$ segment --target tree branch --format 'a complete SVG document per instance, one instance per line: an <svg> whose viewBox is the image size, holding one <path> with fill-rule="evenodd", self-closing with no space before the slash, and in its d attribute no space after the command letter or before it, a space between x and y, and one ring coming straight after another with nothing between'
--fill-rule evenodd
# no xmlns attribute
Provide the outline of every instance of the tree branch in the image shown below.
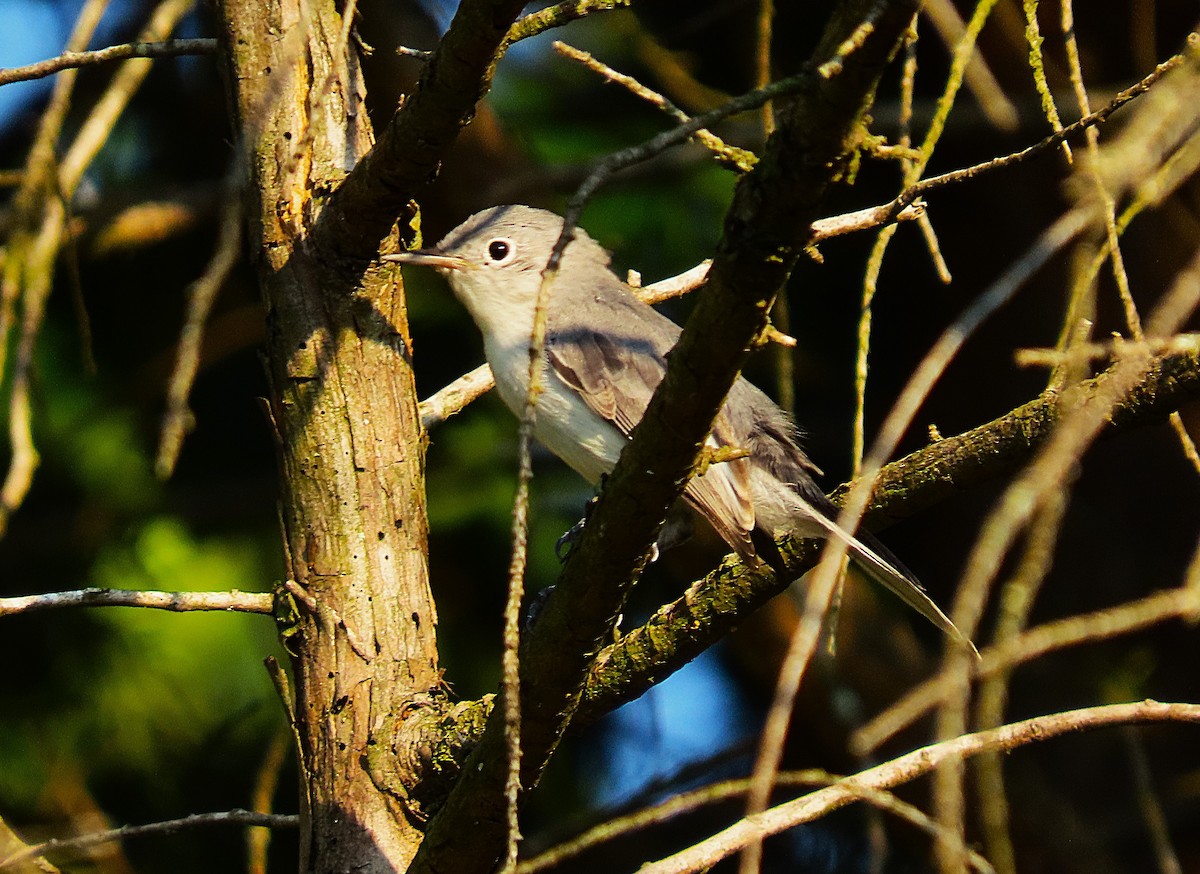
<svg viewBox="0 0 1200 874"><path fill-rule="evenodd" d="M155 42L138 42L108 47L103 49L80 52L66 52L56 57L25 66L10 68L0 68L0 86L16 82L27 81L45 77L64 70L96 65L132 58L149 58L172 57L184 55L214 54L218 49L217 39L201 38L197 39L178 39Z"/></svg>
<svg viewBox="0 0 1200 874"><path fill-rule="evenodd" d="M750 778L738 778L707 785L697 789L683 792L653 806L641 807L630 813L598 825L519 864L516 874L531 874L556 868L587 851L651 826L658 825L706 806L744 797L751 784ZM776 787L827 786L836 785L859 794L861 800L898 817L932 835L953 841L957 836L950 835L920 809L901 800L895 795L884 790L870 788L851 782L845 777L818 770L780 771L775 782ZM958 852L977 871L994 873L994 869L977 853L959 842Z"/></svg>
<svg viewBox="0 0 1200 874"><path fill-rule="evenodd" d="M86 607L109 606L150 608L178 612L207 611L224 611L269 614L273 611L274 596L270 593L232 591L226 592L179 592L98 588L86 588L80 590L55 592L33 595L0 598L0 617L60 608L82 606Z"/></svg>
<svg viewBox="0 0 1200 874"><path fill-rule="evenodd" d="M974 165L923 179L906 189L891 203L892 211L896 212L935 190L975 178L995 170L1009 167L1021 163L1065 142L1077 134L1105 122L1118 109L1144 94L1168 72L1181 64L1186 57L1185 53L1180 53L1159 64L1152 72L1135 84L1120 92L1106 105L1021 150ZM1188 38L1189 45L1195 46L1200 36L1193 33Z"/></svg>
<svg viewBox="0 0 1200 874"><path fill-rule="evenodd" d="M416 214L415 194L434 176L450 145L474 116L476 104L487 93L505 36L525 4L520 0L462 0L450 26L424 70L414 92L404 102L369 153L361 159L329 199L314 229L314 245L324 254L326 263L355 276L362 272L397 225L406 243L416 236L411 224Z"/></svg>
<svg viewBox="0 0 1200 874"><path fill-rule="evenodd" d="M129 826L68 838L54 839L28 847L0 860L0 871L26 861L64 850L76 851L109 842L150 835L170 834L196 828L228 825L273 828L295 828L300 821L297 815L267 814L239 809L232 810L190 815L182 818L136 826Z"/></svg>
<svg viewBox="0 0 1200 874"><path fill-rule="evenodd" d="M1114 607L1038 625L987 648L980 653L980 659L971 666L971 678L988 679L1057 650L1131 633L1178 618L1194 623L1200 618L1200 592L1193 587L1182 586ZM850 746L855 755L867 756L894 735L949 698L960 693L959 685L951 672L943 671L906 692L904 696L854 732Z"/></svg>
<svg viewBox="0 0 1200 874"><path fill-rule="evenodd" d="M1164 703L1147 701L1091 707L1040 716L994 729L966 735L922 748L853 776L835 785L782 804L751 818L741 820L723 831L670 857L641 867L642 874L672 874L708 870L712 865L750 843L819 817L860 799L862 789L885 789L909 782L932 771L943 762L958 761L990 751L1005 751L1069 733L1114 725L1149 722L1177 722L1200 723L1200 705L1183 703Z"/></svg>
<svg viewBox="0 0 1200 874"><path fill-rule="evenodd" d="M591 14L629 6L632 0L566 0L553 6L528 14L513 24L504 38L502 46L505 50L515 42L538 35L550 29L562 26Z"/></svg>

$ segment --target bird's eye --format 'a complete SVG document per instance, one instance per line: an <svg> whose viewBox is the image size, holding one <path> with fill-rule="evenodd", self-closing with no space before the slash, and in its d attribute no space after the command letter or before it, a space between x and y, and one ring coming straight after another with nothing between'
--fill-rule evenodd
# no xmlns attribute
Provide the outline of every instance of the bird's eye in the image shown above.
<svg viewBox="0 0 1200 874"><path fill-rule="evenodd" d="M490 242L487 250L488 256L494 264L502 264L510 260L515 250L513 245L508 239L497 239Z"/></svg>

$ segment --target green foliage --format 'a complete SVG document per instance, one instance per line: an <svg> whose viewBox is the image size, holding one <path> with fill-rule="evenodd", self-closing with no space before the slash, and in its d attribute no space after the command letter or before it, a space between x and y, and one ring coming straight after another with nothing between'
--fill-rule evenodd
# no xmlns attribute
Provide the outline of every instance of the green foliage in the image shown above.
<svg viewBox="0 0 1200 874"><path fill-rule="evenodd" d="M272 623L258 615L214 613L167 614L156 610L109 608L93 611L88 618L100 627L100 645L74 666L75 676L61 679L60 692L35 709L6 713L0 720L0 796L10 805L32 803L57 761L76 761L85 773L119 772L122 779L143 778L150 786L171 764L196 755L216 738L229 733L259 735L278 718L273 689L260 661L265 655L279 653ZM270 573L262 545L244 536L195 537L177 518L151 517L125 543L105 545L95 562L88 583L100 587L194 591L262 588Z"/></svg>
<svg viewBox="0 0 1200 874"><path fill-rule="evenodd" d="M101 696L85 705L108 742L102 750L101 764L133 764L153 771L164 752L200 745L235 715L268 707L274 694L261 660L267 654L278 654L273 625L260 615L208 613L173 616L145 610L105 610L101 615L111 635L109 674ZM199 591L262 589L270 576L260 545L241 537L194 538L176 519L159 518L149 521L128 545L106 550L94 566L93 583L102 586Z"/></svg>
<svg viewBox="0 0 1200 874"><path fill-rule="evenodd" d="M433 433L427 482L428 510L431 528L456 527L478 522L503 519L511 506L516 482L515 470L516 442L515 426L496 398L492 404L481 403L438 427Z"/></svg>

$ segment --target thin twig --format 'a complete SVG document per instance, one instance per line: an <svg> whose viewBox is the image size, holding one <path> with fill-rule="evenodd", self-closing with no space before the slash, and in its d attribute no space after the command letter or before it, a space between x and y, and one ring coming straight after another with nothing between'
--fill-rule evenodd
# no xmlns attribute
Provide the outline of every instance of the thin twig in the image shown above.
<svg viewBox="0 0 1200 874"><path fill-rule="evenodd" d="M1105 122L1116 110L1144 94L1165 74L1182 63L1184 56L1180 54L1172 57L1158 66L1154 71L1134 85L1120 92L1105 106L1022 150L965 168L926 178L908 187L894 202L897 208L942 187L979 176L986 173L1022 162L1093 126Z"/></svg>
<svg viewBox="0 0 1200 874"><path fill-rule="evenodd" d="M798 91L811 83L812 73L802 73L773 83L765 88L753 90L730 100L718 107L635 145L610 154L598 162L570 199L564 213L564 227L551 256L550 267L556 266L570 240L584 206L594 193L618 171L641 162L685 141L698 131L710 127L725 118L758 107L775 98Z"/></svg>
<svg viewBox="0 0 1200 874"><path fill-rule="evenodd" d="M468 405L492 389L496 383L489 365L484 363L445 386L420 403L418 408L423 429L428 429L460 412Z"/></svg>
<svg viewBox="0 0 1200 874"><path fill-rule="evenodd" d="M886 11L886 3L876 1L867 11L855 28L833 52L831 57L817 67L817 74L823 79L832 80L843 72L847 60L861 49L876 30L880 19Z"/></svg>
<svg viewBox="0 0 1200 874"><path fill-rule="evenodd" d="M227 592L184 592L125 590L102 588L87 588L79 590L0 598L0 617L67 607L137 607L180 612L203 611L222 611L270 614L273 608L273 596L269 593L243 592L235 590Z"/></svg>
<svg viewBox="0 0 1200 874"><path fill-rule="evenodd" d="M1144 341L1145 337L1137 307L1134 300L1119 241L1121 230L1119 226L1114 195L1108 190L1100 169L1102 164L1099 146L1099 130L1093 126L1086 131L1086 145L1090 159L1083 168L1083 172L1103 210L1106 250L1127 324L1134 341ZM1080 114L1086 116L1090 111L1090 99L1084 82L1082 64L1075 34L1072 3L1068 0L1064 0L1061 11L1061 27L1064 37L1070 77ZM1185 456L1200 473L1200 454L1179 413L1175 411L1170 418L1170 424Z"/></svg>
<svg viewBox="0 0 1200 874"><path fill-rule="evenodd" d="M1019 126L1019 113L979 52L971 51L963 73L965 84L974 95L982 112L989 122L1001 131L1014 132ZM922 12L931 22L948 50L955 51L967 28L951 0L929 0L923 5Z"/></svg>
<svg viewBox="0 0 1200 874"><path fill-rule="evenodd" d="M692 119L663 95L649 88L633 77L619 72L596 59L590 54L560 41L554 41L553 47L558 53L581 64L607 80L623 86L632 93L659 109L678 122L685 123ZM720 162L740 172L748 172L757 161L756 155L746 150L731 146L709 130L701 129L693 135L696 141L708 148Z"/></svg>
<svg viewBox="0 0 1200 874"><path fill-rule="evenodd" d="M533 477L532 451L537 403L544 389L545 369L542 365L548 323L550 297L558 274L557 265L548 264L542 273L535 302L529 345L528 379L519 427L517 492L513 503L511 527L512 546L504 618L502 664L502 699L506 756L504 792L506 818L505 851L500 868L501 874L510 874L515 870L521 837L519 825L519 803L521 791L522 725L521 680L520 674L521 614L528 560L529 508L530 485Z"/></svg>
<svg viewBox="0 0 1200 874"><path fill-rule="evenodd" d="M143 59L125 59L98 101L94 104L57 169L59 197L46 198L38 231L30 236L21 281L12 281L6 269L2 325L7 325L9 309L18 293L22 303L21 323L13 369L10 397L9 427L12 455L0 494L0 531L4 528L11 513L22 503L30 488L39 459L32 432L31 375L35 350L52 284L54 261L60 248L67 215L67 207L84 172L107 139L121 113L148 73L153 62ZM144 43L167 38L180 18L190 9L194 0L162 0L139 35ZM59 79L69 87L73 73ZM42 177L30 177L33 185Z"/></svg>
<svg viewBox="0 0 1200 874"><path fill-rule="evenodd" d="M1031 527L1015 574L1006 583L1002 591L1000 615L993 640L1000 642L1016 637L1025 628L1036 597L1053 563L1054 550L1068 503L1068 490L1047 502ZM1017 874L1015 851L1009 826L1009 804L1003 776L1003 757L995 753L981 755L976 767L975 781L981 825L989 857L1001 874ZM980 684L975 714L975 730L993 728L1003 724L1011 671L1000 671Z"/></svg>
<svg viewBox="0 0 1200 874"><path fill-rule="evenodd" d="M851 473L855 478L860 471L865 451L865 409L873 317L872 301L878 289L878 280L886 250L896 229L884 228L877 236L867 259L860 301L860 312L856 335L856 353L853 373L854 381L854 410L852 424ZM904 180L911 180L913 163L920 159L920 153L912 148L910 127L917 69L917 49L919 16L914 14L904 41L904 61L900 83L898 128L899 132L897 147L902 150L901 165ZM922 204L914 200L913 205Z"/></svg>
<svg viewBox="0 0 1200 874"><path fill-rule="evenodd" d="M121 114L154 65L148 59L128 58L120 65L100 99L95 103L62 160L60 168L60 183L65 196L71 196L85 171L107 140ZM180 20L193 6L193 0L163 0L153 11L148 22L139 34L139 42L156 42L167 38Z"/></svg>
<svg viewBox="0 0 1200 874"><path fill-rule="evenodd" d="M1136 796L1154 848L1159 874L1183 874L1183 868L1171 841L1166 817L1156 792L1142 735L1132 726L1126 726L1122 732L1129 754L1134 779Z"/></svg>
<svg viewBox="0 0 1200 874"><path fill-rule="evenodd" d="M59 56L21 67L0 68L0 86L16 82L27 81L45 77L67 69L74 69L133 58L155 58L191 55L214 54L218 49L218 40L211 38L178 39L155 42L138 42L113 46L97 50L78 52L65 52Z"/></svg>
<svg viewBox="0 0 1200 874"><path fill-rule="evenodd" d="M168 479L174 471L185 436L192 426L192 415L187 403L198 369L205 326L217 295L239 260L242 216L241 199L232 183L228 189L219 227L216 245L202 275L189 287L187 308L177 347L175 365L168 385L166 405L161 427L155 470L160 479ZM240 179L241 171L239 166L235 177Z"/></svg>
<svg viewBox="0 0 1200 874"><path fill-rule="evenodd" d="M397 46L395 50L396 54L405 57L411 57L426 62L433 57L434 52L430 50L422 50L405 46Z"/></svg>
<svg viewBox="0 0 1200 874"><path fill-rule="evenodd" d="M717 783L677 795L652 807L640 807L631 814L601 824L520 864L516 874L532 874L559 866L587 851L603 844L707 806L729 800L745 794L749 786L749 778L740 778ZM893 794L884 790L853 786L851 791L861 792L861 800L897 816L931 834L937 834L937 825L918 808L901 800ZM839 783L847 778L816 770L780 772L776 785L783 787L808 786L826 786ZM966 860L981 874L994 871L992 866L980 855L964 845L961 849Z"/></svg>
<svg viewBox="0 0 1200 874"><path fill-rule="evenodd" d="M9 516L20 505L28 491L39 459L32 437L27 358L33 354L39 305L48 295L68 198L53 180L58 171L56 147L68 110L77 72L72 69L54 82L48 106L42 115L21 176L19 187L12 198L15 228L7 242L0 293L0 336L9 338L17 321L17 301L23 303L9 401L9 434L11 457L0 491L0 534L5 530ZM67 43L68 50L84 50L107 7L107 0L88 0L80 11ZM9 342L0 343L0 375L7 375ZM32 336L26 336L31 320L35 327Z"/></svg>
<svg viewBox="0 0 1200 874"><path fill-rule="evenodd" d="M1023 5L1026 21L1025 34L1029 52L1029 63L1044 114L1053 131L1062 130L1062 124L1046 75L1041 45L1043 41L1038 20L1038 0L1024 0ZM1069 143L1063 142L1063 154L1068 164L1072 162L1073 158ZM1086 115L1090 109L1084 105L1081 109L1081 115ZM1067 31L1068 39L1073 46L1074 41L1070 31ZM1069 6L1069 0L1063 4L1064 15Z"/></svg>
<svg viewBox="0 0 1200 874"><path fill-rule="evenodd" d="M858 789L886 789L914 780L946 762L964 760L985 751L1010 750L1065 734L1108 726L1144 722L1177 722L1200 723L1200 705L1185 703L1165 703L1147 701L1091 707L1040 716L987 731L969 734L925 747L848 778L834 785L777 806L750 819L743 819L726 829L670 857L645 865L639 869L640 874L680 874L705 870L740 849L752 840L761 840L859 800Z"/></svg>
<svg viewBox="0 0 1200 874"><path fill-rule="evenodd" d="M501 48L501 53L515 42L535 36L552 28L559 27L592 14L629 6L632 0L566 0L555 5L524 16L513 24L504 38Z"/></svg>
<svg viewBox="0 0 1200 874"><path fill-rule="evenodd" d="M273 801L279 782L279 778L289 752L293 751L293 734L285 725L272 736L256 778L252 799L253 808L256 813L268 815L272 812ZM247 846L247 874L266 874L268 849L272 835L271 830L258 827L247 828L246 838Z"/></svg>
<svg viewBox="0 0 1200 874"><path fill-rule="evenodd" d="M1198 544L1186 582L1183 586L1154 594L1122 605L1043 624L985 649L971 671L972 678L986 678L1038 659L1050 653L1090 643L1100 642L1155 626L1178 618L1191 623L1200 620L1200 544ZM913 689L889 708L858 729L851 738L850 747L855 754L866 756L955 692L949 672L943 671Z"/></svg>
<svg viewBox="0 0 1200 874"><path fill-rule="evenodd" d="M231 825L273 828L296 828L299 824L299 817L294 815L274 814L263 814L241 809L191 815L178 819L135 826L125 826L111 830L67 838L54 839L25 848L0 861L0 870L59 851L76 851L109 842L150 835L172 834L196 828Z"/></svg>
<svg viewBox="0 0 1200 874"><path fill-rule="evenodd" d="M755 87L764 87L770 83L772 76L772 46L774 30L775 0L759 0L758 14L756 18ZM776 396L780 407L790 414L794 414L796 405L795 378L795 352L783 345L775 347L774 353ZM786 336L791 332L790 304L786 285L776 297L771 314L771 324ZM769 101L759 109L763 143L767 142L776 129L774 103Z"/></svg>
<svg viewBox="0 0 1200 874"><path fill-rule="evenodd" d="M1123 350L1134 348L1155 355L1182 353L1193 353L1200 349L1200 333L1187 333L1161 339L1133 341L1118 337L1106 342L1079 343L1069 351L1046 348L1029 348L1015 350L1014 361L1019 366L1048 367L1058 367L1066 363L1084 363L1113 358L1121 354Z"/></svg>
<svg viewBox="0 0 1200 874"><path fill-rule="evenodd" d="M673 277L669 277L644 287L634 289L635 294L643 301L649 304L655 304L687 294L701 287L707 276L708 271L711 266L711 260L704 260L695 266Z"/></svg>

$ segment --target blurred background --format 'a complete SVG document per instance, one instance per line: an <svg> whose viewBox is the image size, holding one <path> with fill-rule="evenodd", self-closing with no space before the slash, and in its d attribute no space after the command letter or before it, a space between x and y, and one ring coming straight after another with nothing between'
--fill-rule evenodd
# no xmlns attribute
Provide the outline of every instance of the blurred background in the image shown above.
<svg viewBox="0 0 1200 874"><path fill-rule="evenodd" d="M73 272L62 264L37 351L34 434L43 459L31 492L0 543L0 596L100 586L178 590L268 590L282 573L271 435L261 414L263 315L248 260L223 285L207 327L191 406L195 421L170 480L154 476L154 453L187 293L212 254L234 148L218 60L207 56L160 60L115 128L72 203ZM269 617L99 609L48 612L0 620L0 815L29 840L252 804L256 788L282 813L298 809L284 716L261 660L281 653ZM550 50L552 38L584 48L697 113L755 85L755 0L649 0L516 45L500 66L493 91L422 200L425 240L432 241L480 207L514 201L559 210L594 160L664 129L662 114ZM526 812L527 853L609 816L713 779L745 774L795 614L780 598L717 649L564 746ZM1200 871L1200 759L1193 728L1159 727L1079 736L1020 751L1004 761L1021 872L1154 871L1154 855L1134 780L1141 753L1184 871ZM929 209L953 282L941 282L916 226L902 227L888 252L876 302L866 414L868 440L916 363L946 326L1069 204L1061 153L933 194ZM1053 567L1032 614L1034 623L1115 605L1179 583L1197 535L1200 481L1165 424L1103 440L1082 459ZM427 458L432 575L446 678L459 698L496 689L516 452L516 422L491 395L433 430ZM941 642L899 605L871 590L847 590L835 648L810 671L793 724L785 766L845 773L868 764L847 752L848 733L934 669ZM711 256L736 178L692 144L622 174L590 203L581 225L650 283ZM863 275L872 233L827 241L818 283L789 289L797 418L830 490L852 471L853 361ZM967 345L921 412L901 450L924 446L931 424L947 437L983 423L1038 395L1047 374L1014 364L1014 349L1054 345L1066 302L1066 258L1045 271ZM1200 700L1197 634L1178 623L1046 658L1017 671L1010 690L1009 719L1115 700ZM934 174L1016 150L1048 133L1029 69L1020 3L1001 0L979 42L995 89L964 90L930 168ZM1182 0L1096 0L1077 9L1076 37L1095 106L1180 49L1197 11ZM768 870L846 872L930 870L927 836L889 821L884 852L878 820L857 806L768 843ZM454 3L360 2L365 74L375 127L384 126L420 69L396 47L433 48ZM882 538L947 606L981 522L1004 484L997 481L888 529ZM483 361L479 337L438 276L411 269L405 275L422 398ZM1194 182L1129 228L1123 250L1138 306L1148 310L1200 238ZM69 870L192 872L244 869L244 836L230 829L139 840L76 859ZM578 518L592 490L554 459L537 457L529 586L550 585L558 574L553 542ZM58 55L80 7L78 0L0 0L0 68ZM621 872L684 845L738 813L733 805L685 817L563 868ZM0 86L0 171L21 168L52 80ZM772 51L776 75L797 71L816 41L830 2L778 2ZM639 586L624 622L630 628L714 563L702 544L664 557ZM932 25L921 23L913 130L922 137L947 73L950 53ZM864 160L854 183L837 191L829 215L889 201L901 178L895 162ZM1043 13L1047 75L1065 120L1074 119L1056 5ZM132 40L152 8L134 0L115 0L92 43L98 47ZM81 71L65 138L109 83L111 66ZM881 92L872 131L897 138L899 62ZM1102 276L1096 336L1124 328L1111 277ZM731 143L760 148L761 118L748 113L718 129ZM295 869L294 836L284 831L272 843L270 871ZM777 360L760 353L746 373L778 396ZM931 726L922 723L878 753L882 759L927 742ZM186 17L176 36L215 36L207 6ZM919 782L900 794L924 806L929 788ZM1182 411L1193 436L1200 435L1200 408ZM0 232L10 223L7 189L0 190ZM681 300L663 308L680 321L689 305Z"/></svg>

